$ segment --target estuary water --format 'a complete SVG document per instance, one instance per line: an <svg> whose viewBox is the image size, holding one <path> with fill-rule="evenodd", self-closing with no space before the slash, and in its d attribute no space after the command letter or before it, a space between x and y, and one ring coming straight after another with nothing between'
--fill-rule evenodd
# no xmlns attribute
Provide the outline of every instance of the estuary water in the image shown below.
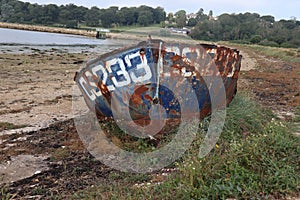
<svg viewBox="0 0 300 200"><path fill-rule="evenodd" d="M31 53L35 51L44 51L48 52L55 51L73 53L105 53L120 47L127 45L130 42L126 40L115 40L109 39L103 40L90 37L81 36L75 35L52 33L31 31L19 30L12 29L0 28L0 53Z"/></svg>

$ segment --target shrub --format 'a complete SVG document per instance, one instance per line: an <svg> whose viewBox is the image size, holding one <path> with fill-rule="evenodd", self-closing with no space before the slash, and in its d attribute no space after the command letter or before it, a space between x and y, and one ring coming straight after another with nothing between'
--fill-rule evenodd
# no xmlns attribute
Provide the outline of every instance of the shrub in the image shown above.
<svg viewBox="0 0 300 200"><path fill-rule="evenodd" d="M260 35L253 35L250 40L251 43L255 44L259 43L262 39L262 36Z"/></svg>
<svg viewBox="0 0 300 200"><path fill-rule="evenodd" d="M78 26L77 21L75 20L71 20L66 23L66 28L77 28Z"/></svg>
<svg viewBox="0 0 300 200"><path fill-rule="evenodd" d="M162 36L166 37L171 35L170 31L166 29L161 29L159 35Z"/></svg>
<svg viewBox="0 0 300 200"><path fill-rule="evenodd" d="M275 47L279 47L279 44L273 41L264 40L262 42L261 40L258 44L260 45L267 46Z"/></svg>
<svg viewBox="0 0 300 200"><path fill-rule="evenodd" d="M281 44L280 47L289 48L297 48L297 46L287 42L285 42Z"/></svg>

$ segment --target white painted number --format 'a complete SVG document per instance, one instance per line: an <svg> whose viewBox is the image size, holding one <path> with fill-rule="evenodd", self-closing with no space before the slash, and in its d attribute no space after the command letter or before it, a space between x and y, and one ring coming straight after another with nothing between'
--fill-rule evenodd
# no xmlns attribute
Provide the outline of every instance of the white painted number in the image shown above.
<svg viewBox="0 0 300 200"><path fill-rule="evenodd" d="M113 59L109 61L107 61L106 66L107 64L107 68L111 74L112 70L111 72L111 66L118 64L117 65L122 69L116 72L119 77L123 76L124 78L124 80L122 81L118 81L116 77L113 76L111 79L116 87L122 87L127 85L130 84L131 80L125 66L123 61L119 58L120 59Z"/></svg>
<svg viewBox="0 0 300 200"><path fill-rule="evenodd" d="M95 100L97 96L101 96L102 94L98 87L98 83L96 82L95 77L102 79L102 83L106 85L108 90L111 91L115 90L115 87L122 87L128 85L133 81L134 83L147 81L152 78L152 74L146 55L141 55L139 51L138 52L125 56L124 61L120 58L115 58L106 62L106 69L103 65L99 64L92 67L91 71L86 71L83 76L79 79L79 83L91 101ZM128 73L125 64L125 62L128 67L132 67L132 59L139 59L139 64ZM120 69L117 71L115 71L116 77L113 75L113 70L117 67ZM109 77L112 82L109 81Z"/></svg>
<svg viewBox="0 0 300 200"><path fill-rule="evenodd" d="M115 90L115 87L112 85L107 85L107 82L108 74L105 68L100 64L98 65L93 68L92 67L92 72L95 76L100 77L101 77L101 75L103 74L102 82L106 85L109 91L111 91ZM102 72L102 74L100 73Z"/></svg>
<svg viewBox="0 0 300 200"><path fill-rule="evenodd" d="M136 53L129 55L126 56L125 59L126 64L130 67L132 66L131 61L131 60L135 58L139 58L140 62L140 64L137 64L137 66L135 72L133 71L130 72L130 75L133 81L133 82L137 83L138 82L143 82L151 79L152 75L151 69L150 68L148 64L148 62L146 56L142 57L140 54L140 52L136 52ZM139 71L143 69L145 74L144 75L140 75L141 74ZM136 74L138 74L139 75L137 78Z"/></svg>

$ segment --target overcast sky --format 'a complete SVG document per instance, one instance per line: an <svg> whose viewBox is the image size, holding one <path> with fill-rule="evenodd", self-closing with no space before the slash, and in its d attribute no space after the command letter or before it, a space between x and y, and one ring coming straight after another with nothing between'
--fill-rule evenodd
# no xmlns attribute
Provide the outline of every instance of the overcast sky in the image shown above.
<svg viewBox="0 0 300 200"><path fill-rule="evenodd" d="M205 13L208 14L209 10L212 10L215 16L225 13L243 13L245 12L258 13L261 15L270 15L275 16L276 20L285 19L290 19L291 17L295 17L300 21L300 0L173 0L171 1L161 0L103 0L61 0L23 0L21 1L42 4L49 4L51 3L59 5L72 3L76 5L80 5L88 7L96 6L100 8L107 8L111 6L130 7L144 5L150 6L155 8L158 6L163 7L167 13L172 12L174 13L179 10L184 10L190 13L195 13L201 8L203 8Z"/></svg>

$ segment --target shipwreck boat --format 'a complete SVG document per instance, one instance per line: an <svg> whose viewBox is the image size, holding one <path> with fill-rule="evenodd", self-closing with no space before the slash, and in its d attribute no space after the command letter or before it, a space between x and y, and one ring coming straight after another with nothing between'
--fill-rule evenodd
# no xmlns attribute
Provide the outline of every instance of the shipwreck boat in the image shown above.
<svg viewBox="0 0 300 200"><path fill-rule="evenodd" d="M84 97L85 101L89 108L97 114L98 119L102 119L108 117L116 119L133 120L136 124L143 125L147 124L149 120L174 119L181 118L183 114L188 115L192 113L199 113L201 118L209 115L211 111L212 99L221 99L226 106L231 102L237 91L237 82L241 64L242 57L237 49L231 49L227 47L207 44L199 44L195 45L187 44L168 43L161 40L155 40L151 39L129 47L121 49L102 55L88 63L86 67L76 74L75 79ZM225 94L225 98L221 98L221 94ZM159 108L153 109L158 104Z"/></svg>

